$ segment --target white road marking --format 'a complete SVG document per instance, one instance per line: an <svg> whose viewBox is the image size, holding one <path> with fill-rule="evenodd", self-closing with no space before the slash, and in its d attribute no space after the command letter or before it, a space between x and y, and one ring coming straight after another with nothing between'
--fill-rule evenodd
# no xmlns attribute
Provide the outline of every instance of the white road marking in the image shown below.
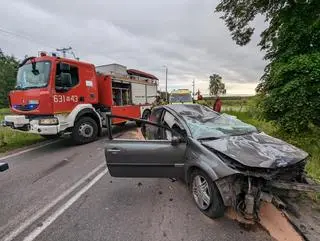
<svg viewBox="0 0 320 241"><path fill-rule="evenodd" d="M94 169L85 176L78 181L72 186L55 199L43 208L41 209L33 215L28 219L23 222L23 223L19 225L19 227L14 230L2 239L4 241L10 241L16 237L34 222L42 216L47 212L59 202L69 195L89 178L90 178L98 172L102 167L106 165L105 163L102 163Z"/></svg>
<svg viewBox="0 0 320 241"><path fill-rule="evenodd" d="M45 220L42 224L42 226L35 228L28 236L23 239L25 241L32 241L40 234L62 214L75 202L87 191L105 175L108 171L109 170L104 170L85 186L80 190L65 203L55 212Z"/></svg>
<svg viewBox="0 0 320 241"><path fill-rule="evenodd" d="M56 143L62 140L60 139L52 141L48 143L47 143L37 146L30 148L17 152L16 152L12 154L10 154L6 156L0 157L0 161L13 157L18 156L25 153L35 150L39 149L46 146Z"/></svg>

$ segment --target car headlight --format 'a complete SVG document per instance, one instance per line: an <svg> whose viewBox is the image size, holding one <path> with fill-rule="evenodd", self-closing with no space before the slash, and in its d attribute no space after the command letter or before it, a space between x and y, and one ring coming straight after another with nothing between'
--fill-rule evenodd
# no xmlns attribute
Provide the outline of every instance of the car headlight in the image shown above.
<svg viewBox="0 0 320 241"><path fill-rule="evenodd" d="M40 119L39 121L39 125L58 125L59 122L57 118L46 118L44 119Z"/></svg>

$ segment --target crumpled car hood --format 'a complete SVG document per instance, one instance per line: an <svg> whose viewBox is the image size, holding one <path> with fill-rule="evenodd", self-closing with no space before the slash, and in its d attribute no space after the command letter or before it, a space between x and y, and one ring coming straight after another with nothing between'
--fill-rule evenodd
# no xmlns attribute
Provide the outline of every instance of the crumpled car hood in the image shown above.
<svg viewBox="0 0 320 241"><path fill-rule="evenodd" d="M264 168L273 168L289 166L298 162L306 158L308 154L302 150L281 140L275 138L265 134L266 133L254 133L246 135L223 137L217 140L203 141L202 143L205 147L216 150L237 161L246 166Z"/></svg>

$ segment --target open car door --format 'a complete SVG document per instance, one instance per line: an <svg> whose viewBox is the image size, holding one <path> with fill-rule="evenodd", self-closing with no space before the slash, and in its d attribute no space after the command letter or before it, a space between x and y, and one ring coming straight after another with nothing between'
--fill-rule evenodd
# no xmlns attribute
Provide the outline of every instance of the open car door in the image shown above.
<svg viewBox="0 0 320 241"><path fill-rule="evenodd" d="M111 176L118 177L173 177L178 178L184 176L184 164L186 148L186 141L184 137L167 127L162 126L159 124L152 123L153 128L146 128L152 122L141 120L142 124L142 128L133 127L132 132L138 134L131 135L129 140L126 136L125 138L114 139L109 135L110 139L106 142L105 153L107 165ZM120 117L126 119L133 120L132 118ZM158 134L150 133L148 131L156 132ZM159 137L158 133L164 133ZM156 136L157 138L148 138ZM109 127L109 133L111 131Z"/></svg>

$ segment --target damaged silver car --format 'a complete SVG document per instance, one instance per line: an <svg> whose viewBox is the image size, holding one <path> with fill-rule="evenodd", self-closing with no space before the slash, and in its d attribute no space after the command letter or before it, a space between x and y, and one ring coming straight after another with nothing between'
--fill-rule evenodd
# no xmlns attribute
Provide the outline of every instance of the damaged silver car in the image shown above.
<svg viewBox="0 0 320 241"><path fill-rule="evenodd" d="M106 144L105 153L108 168L112 177L167 177L184 179L191 192L194 200L199 209L206 215L212 218L217 218L223 216L226 207L231 206L248 219L254 220L258 218L259 206L261 200L272 198L278 188L295 183L305 184L304 169L308 155L307 153L285 142L261 132L255 127L245 123L232 116L218 113L204 106L195 104L182 105L167 105L154 108L148 120L140 120L142 124L141 131L143 135L135 140L129 139L113 139L109 125L109 139ZM138 120L122 117L129 120L137 121ZM119 117L111 115L107 118Z"/></svg>

